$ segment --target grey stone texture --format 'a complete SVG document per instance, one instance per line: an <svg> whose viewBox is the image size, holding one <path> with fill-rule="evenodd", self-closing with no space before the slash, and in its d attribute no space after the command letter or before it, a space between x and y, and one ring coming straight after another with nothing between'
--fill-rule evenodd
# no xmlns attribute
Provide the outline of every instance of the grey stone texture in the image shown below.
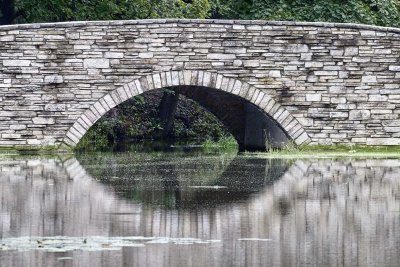
<svg viewBox="0 0 400 267"><path fill-rule="evenodd" d="M110 21L0 26L0 146L47 145L59 145L63 143L74 146L92 125L109 110L129 98L149 90L173 86L184 86L193 88L205 87L224 91L251 102L275 121L295 144L344 144L400 145L400 84L400 29L364 25L323 23L213 20L170 20Z"/></svg>

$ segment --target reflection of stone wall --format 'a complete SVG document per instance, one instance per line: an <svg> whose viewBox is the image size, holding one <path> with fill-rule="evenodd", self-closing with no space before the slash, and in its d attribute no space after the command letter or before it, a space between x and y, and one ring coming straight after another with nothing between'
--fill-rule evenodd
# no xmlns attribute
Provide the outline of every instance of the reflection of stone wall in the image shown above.
<svg viewBox="0 0 400 267"><path fill-rule="evenodd" d="M245 201L229 203L210 209L186 210L166 210L151 206L132 203L117 198L108 187L97 182L89 176L76 160L71 159L64 162L57 160L13 160L0 162L0 227L2 237L28 235L51 235L86 236L94 235L117 236L157 236L186 237L222 240L211 244L182 245L150 244L143 248L125 248L121 251L92 253L79 251L66 253L74 258L67 265L84 266L101 263L108 266L183 265L193 266L210 265L223 266L254 265L289 266L309 264L315 266L338 265L352 266L356 265L395 266L400 260L400 176L400 162L396 160L297 160L280 179ZM0 255L0 265L9 266L13 265L36 266L48 256L56 266L59 255L36 252L26 252L20 259L11 251ZM240 238L264 238L272 241L239 241Z"/></svg>
<svg viewBox="0 0 400 267"><path fill-rule="evenodd" d="M0 221L2 238L11 236L36 235L44 236L49 235L105 235L109 233L110 212L117 212L127 207L127 203L115 199L109 190L88 176L75 159L71 159L64 162L56 159L34 159L30 160L20 160L0 161L0 187L1 193L0 204L2 217ZM141 206L136 206L129 203L129 210L133 212L139 210Z"/></svg>
<svg viewBox="0 0 400 267"><path fill-rule="evenodd" d="M264 193L256 197L249 203L249 207L261 207L250 215L251 221L258 222L252 229L252 235L256 236L267 234L272 239L281 241L280 252L275 257L281 259L284 265L293 266L297 262L314 264L319 266L334 265L344 265L348 266L374 264L378 266L384 266L388 261L393 264L399 261L400 249L400 200L400 162L396 160L346 160L338 162L331 160L311 160L309 161L297 161L285 175L271 187L267 188ZM289 253L297 253L298 258L283 256Z"/></svg>

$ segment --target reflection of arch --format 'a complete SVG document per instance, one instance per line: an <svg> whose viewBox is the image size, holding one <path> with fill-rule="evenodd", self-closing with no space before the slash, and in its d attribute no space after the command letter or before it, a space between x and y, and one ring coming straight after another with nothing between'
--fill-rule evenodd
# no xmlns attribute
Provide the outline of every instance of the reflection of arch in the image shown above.
<svg viewBox="0 0 400 267"><path fill-rule="evenodd" d="M94 157L77 156L83 170L94 179L110 186L121 196L154 206L160 205L164 208L179 208L183 210L195 210L201 207L205 208L216 207L238 201L246 201L253 194L262 190L268 185L280 179L289 168L291 162L281 159L274 159L247 157L232 155L202 157L199 161L197 156L182 154L176 158L177 154L169 155L154 157L155 164L141 164L143 157L138 155L129 157L131 162L128 168L125 164L123 153L112 156L107 155ZM216 195L215 187L219 187ZM178 160L181 156L184 161ZM73 171L79 168L74 166Z"/></svg>
<svg viewBox="0 0 400 267"><path fill-rule="evenodd" d="M254 105L265 114L272 118L294 143L298 145L309 143L310 139L301 124L287 110L265 93L249 84L234 78L230 78L223 75L212 72L200 71L172 71L157 73L145 76L135 80L107 94L97 101L79 117L73 125L68 131L63 141L66 145L75 146L93 124L111 109L129 99L144 92L167 87L182 86L191 86L211 88L229 93L238 96Z"/></svg>

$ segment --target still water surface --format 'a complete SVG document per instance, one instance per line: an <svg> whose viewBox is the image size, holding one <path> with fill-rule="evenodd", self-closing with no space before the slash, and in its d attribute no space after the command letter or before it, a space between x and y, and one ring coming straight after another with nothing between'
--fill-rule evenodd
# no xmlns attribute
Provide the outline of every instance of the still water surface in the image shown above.
<svg viewBox="0 0 400 267"><path fill-rule="evenodd" d="M254 155L187 153L130 153L126 152L52 157L1 157L0 162L0 266L400 266L400 160L386 159L267 159Z"/></svg>

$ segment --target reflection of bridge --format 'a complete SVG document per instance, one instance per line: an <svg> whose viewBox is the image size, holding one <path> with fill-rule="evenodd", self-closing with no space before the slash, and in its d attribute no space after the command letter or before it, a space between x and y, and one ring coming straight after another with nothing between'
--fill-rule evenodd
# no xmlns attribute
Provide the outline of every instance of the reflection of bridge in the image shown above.
<svg viewBox="0 0 400 267"><path fill-rule="evenodd" d="M127 249L113 252L103 252L101 257L90 258L90 254L77 251L72 253L74 259L81 265L94 264L96 260L110 266L119 266L125 263L143 265L202 265L211 261L217 265L253 265L259 263L268 263L272 266L290 266L299 263L321 266L332 265L378 265L383 263L399 261L400 249L398 245L400 229L399 210L400 182L398 175L400 168L398 161L388 160L362 160L343 162L327 160L298 160L284 173L280 179L245 201L225 204L217 207L191 210L169 209L129 202L116 196L109 187L95 181L75 159L61 160L11 159L0 164L0 226L2 236L40 235L87 236L93 235L116 236L162 236L199 238L204 240L217 239L223 241L210 245L177 246L159 245L148 245L144 248ZM1 266L35 265L40 260L42 255L25 253L20 262L11 257L0 256ZM237 241L239 238L271 238L272 242ZM177 257L169 258L173 253Z"/></svg>
<svg viewBox="0 0 400 267"><path fill-rule="evenodd" d="M68 144L74 146L94 123L109 110L131 97L147 91L167 87L177 87L181 93L197 101L215 114L235 136L242 148L265 148L265 137L273 147L291 139L295 144L346 143L380 145L400 144L399 112L400 60L400 30L361 25L342 24L248 21L176 20L153 20L149 21L81 22L4 26L0 28L0 122L1 146Z"/></svg>
<svg viewBox="0 0 400 267"><path fill-rule="evenodd" d="M94 158L90 156L77 157L80 162L91 176L104 183L112 186L119 195L151 205L157 203L164 208L197 209L202 207L209 208L226 203L248 199L250 195L261 190L267 185L279 179L288 167L288 162L278 159L269 159L226 156L209 156L200 158L188 156L172 158L168 155L161 157L150 162L143 161L142 156L130 157L131 164L126 164L126 155L117 155L111 159L107 156Z"/></svg>

